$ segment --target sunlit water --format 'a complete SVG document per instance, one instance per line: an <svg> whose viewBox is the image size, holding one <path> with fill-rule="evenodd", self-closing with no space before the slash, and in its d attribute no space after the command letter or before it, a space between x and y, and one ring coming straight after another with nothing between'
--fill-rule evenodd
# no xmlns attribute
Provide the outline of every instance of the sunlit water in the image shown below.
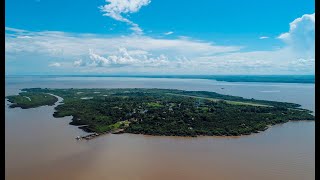
<svg viewBox="0 0 320 180"><path fill-rule="evenodd" d="M201 137L195 138L173 137L160 137L128 134L114 135L105 135L89 141L75 141L76 136L86 134L82 130L67 124L71 121L71 117L53 118L54 106L46 106L32 109L8 108L5 100L6 107L5 124L5 143L6 179L102 179L119 180L128 179L132 180L167 179L224 179L228 180L275 179L306 180L315 178L315 123L307 121L291 122L275 126L261 133L239 137ZM315 99L314 84L254 83L232 83L207 80L169 79L126 78L68 78L64 77L54 78L17 77L15 78L6 78L6 95L17 94L21 88L33 87L62 88L165 88L214 91L220 93L251 98L299 103L303 107L314 111L314 103Z"/></svg>

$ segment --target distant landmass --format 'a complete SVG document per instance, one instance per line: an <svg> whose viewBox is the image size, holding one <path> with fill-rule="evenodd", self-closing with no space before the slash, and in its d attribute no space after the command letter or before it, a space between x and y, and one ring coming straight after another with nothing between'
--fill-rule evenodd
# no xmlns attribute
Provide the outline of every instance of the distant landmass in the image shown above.
<svg viewBox="0 0 320 180"><path fill-rule="evenodd" d="M220 81L233 82L258 82L279 83L315 83L315 76L313 75L40 75L38 76L47 77L122 77L143 78L168 78L189 79L204 79Z"/></svg>

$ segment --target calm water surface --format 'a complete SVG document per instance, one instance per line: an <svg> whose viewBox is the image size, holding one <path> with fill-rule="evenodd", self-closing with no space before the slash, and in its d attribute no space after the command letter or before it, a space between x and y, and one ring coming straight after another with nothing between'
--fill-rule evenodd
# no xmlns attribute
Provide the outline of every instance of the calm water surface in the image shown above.
<svg viewBox="0 0 320 180"><path fill-rule="evenodd" d="M127 134L115 135L105 135L89 141L75 141L76 136L86 134L82 130L67 124L71 121L71 117L53 118L54 106L47 106L25 110L18 108L11 109L6 106L9 102L5 101L6 145L5 149L6 171L6 179L80 179L102 179L119 180L128 179L132 180L167 179L217 179L230 180L237 179L244 180L259 179L304 180L315 179L315 123L306 121L291 122L275 126L264 132L252 135L239 137L203 137L195 138L173 137L159 137ZM303 107L314 111L315 97L314 84L257 83L231 83L208 80L166 79L126 78L72 78L61 77L57 78L13 77L6 79L6 95L17 94L21 88L34 87L61 88L129 88L133 87L154 88L168 88L190 90L203 90L251 98L299 103Z"/></svg>

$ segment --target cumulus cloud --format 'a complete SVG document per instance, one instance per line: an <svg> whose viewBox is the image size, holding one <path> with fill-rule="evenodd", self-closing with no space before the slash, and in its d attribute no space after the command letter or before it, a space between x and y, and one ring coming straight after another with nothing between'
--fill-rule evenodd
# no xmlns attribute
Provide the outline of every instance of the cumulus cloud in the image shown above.
<svg viewBox="0 0 320 180"><path fill-rule="evenodd" d="M263 36L259 37L259 39L266 39L270 38L266 36Z"/></svg>
<svg viewBox="0 0 320 180"><path fill-rule="evenodd" d="M298 72L301 71L310 71L311 68L314 68L315 59L307 59L299 58L294 60L289 63L289 67L293 70Z"/></svg>
<svg viewBox="0 0 320 180"><path fill-rule="evenodd" d="M53 63L51 63L47 66L52 67L60 67L61 65L61 63L55 62Z"/></svg>
<svg viewBox="0 0 320 180"><path fill-rule="evenodd" d="M152 0L106 0L104 1L108 4L99 7L101 11L102 11L104 16L108 16L118 21L124 22L131 26L130 30L132 30L137 34L142 34L143 32L139 25L135 23L128 19L125 15L138 12L143 6L147 6L151 1Z"/></svg>
<svg viewBox="0 0 320 180"><path fill-rule="evenodd" d="M170 31L163 34L168 35L175 33L171 31Z"/></svg>
<svg viewBox="0 0 320 180"><path fill-rule="evenodd" d="M81 59L77 60L76 59L73 63L74 66L78 67L82 67L86 66L86 63Z"/></svg>
<svg viewBox="0 0 320 180"><path fill-rule="evenodd" d="M306 14L296 19L290 23L290 27L289 32L283 33L277 37L287 43L289 47L293 49L293 51L299 52L306 55L313 56L315 51L315 13L311 14Z"/></svg>
<svg viewBox="0 0 320 180"><path fill-rule="evenodd" d="M91 50L89 52L89 59L92 61L85 63L89 66L104 67L109 67L130 66L136 66L134 67L141 66L147 67L150 66L160 66L169 63L168 58L164 55L162 54L158 56L153 55L145 52L146 51L141 51L137 50L129 51L125 48L121 47L118 51L111 54L105 56L105 57L100 55L96 53Z"/></svg>
<svg viewBox="0 0 320 180"><path fill-rule="evenodd" d="M109 64L109 60L97 54L95 54L90 48L89 53L89 57L94 63L95 64L100 65L98 66L102 66L104 64Z"/></svg>

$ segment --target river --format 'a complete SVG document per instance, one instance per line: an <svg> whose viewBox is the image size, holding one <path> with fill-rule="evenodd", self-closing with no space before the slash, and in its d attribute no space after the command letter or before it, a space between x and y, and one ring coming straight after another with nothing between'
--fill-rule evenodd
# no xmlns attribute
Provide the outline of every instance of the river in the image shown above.
<svg viewBox="0 0 320 180"><path fill-rule="evenodd" d="M90 179L130 180L169 179L202 179L247 180L256 179L307 180L315 179L315 123L310 121L290 122L274 126L263 132L247 136L235 137L200 137L196 138L176 137L160 137L128 134L106 135L87 141L75 141L76 136L86 134L82 130L67 124L71 121L71 117L53 118L54 106L45 106L32 109L9 108L5 100L5 163L6 179L28 179L32 180L43 179L77 179L81 180ZM21 88L39 87L48 88L163 88L191 90L203 90L251 98L291 102L301 104L303 108L315 111L315 88L313 84L259 83L239 83L221 82L210 80L176 79L121 78L93 77L6 77L6 95L17 94Z"/></svg>

